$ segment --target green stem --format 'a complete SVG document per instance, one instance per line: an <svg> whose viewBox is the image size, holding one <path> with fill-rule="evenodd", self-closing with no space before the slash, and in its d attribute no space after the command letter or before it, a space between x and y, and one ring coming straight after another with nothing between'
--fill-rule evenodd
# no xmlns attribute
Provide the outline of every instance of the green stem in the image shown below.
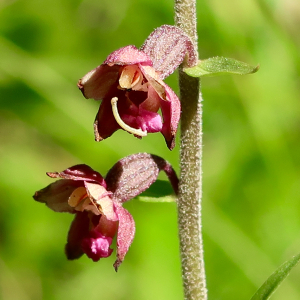
<svg viewBox="0 0 300 300"><path fill-rule="evenodd" d="M185 300L207 300L207 295L206 282L204 266L203 249L201 217L202 177L202 109L200 87L200 83L199 79L190 77L181 70L179 70L180 97L182 106L181 125L180 166L181 169L178 202L178 219L182 272ZM197 53L196 7L196 0L175 0L175 23L188 34L194 43Z"/></svg>

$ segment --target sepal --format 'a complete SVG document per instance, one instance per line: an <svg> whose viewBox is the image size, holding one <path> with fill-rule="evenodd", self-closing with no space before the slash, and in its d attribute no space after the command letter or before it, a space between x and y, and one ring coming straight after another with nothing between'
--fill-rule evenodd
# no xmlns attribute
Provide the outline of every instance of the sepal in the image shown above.
<svg viewBox="0 0 300 300"><path fill-rule="evenodd" d="M105 179L107 184L107 189L112 192L113 199L121 203L125 202L139 195L151 186L157 179L158 175L161 170L165 171L174 189L175 193L177 193L178 187L178 179L175 172L169 163L160 157L146 153L138 153L126 157L118 161L109 171Z"/></svg>
<svg viewBox="0 0 300 300"><path fill-rule="evenodd" d="M153 64L154 69L160 73L163 80L165 78L173 72L183 61L187 56L187 66L194 66L197 61L197 53L195 52L195 48L191 40L185 33L183 30L175 26L163 25L152 32L146 40L141 49L145 53L151 57Z"/></svg>

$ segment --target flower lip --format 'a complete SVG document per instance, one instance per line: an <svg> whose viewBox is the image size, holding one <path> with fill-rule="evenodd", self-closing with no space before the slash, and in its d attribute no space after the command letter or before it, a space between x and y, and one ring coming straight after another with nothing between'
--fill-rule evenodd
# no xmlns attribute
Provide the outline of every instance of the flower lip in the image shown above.
<svg viewBox="0 0 300 300"><path fill-rule="evenodd" d="M81 243L82 250L86 253L86 255L90 258L95 262L99 261L100 258L104 258L108 257L112 254L113 250L110 247L112 243L112 239L111 237L107 237L103 235L95 230L93 230L89 232L89 237L84 238Z"/></svg>

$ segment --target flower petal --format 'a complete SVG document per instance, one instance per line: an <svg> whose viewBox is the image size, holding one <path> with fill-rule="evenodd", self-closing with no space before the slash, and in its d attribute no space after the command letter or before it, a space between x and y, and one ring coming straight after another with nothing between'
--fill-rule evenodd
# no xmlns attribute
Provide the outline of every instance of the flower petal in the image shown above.
<svg viewBox="0 0 300 300"><path fill-rule="evenodd" d="M157 93L162 99L165 99L165 87L164 89L165 84L162 80L160 76L153 67L145 66L140 65L140 70L141 70L143 74Z"/></svg>
<svg viewBox="0 0 300 300"><path fill-rule="evenodd" d="M166 100L161 100L161 109L164 121L162 131L161 131L165 138L167 144L170 150L174 149L175 143L175 136L176 134L179 121L181 112L181 106L179 98L177 96L169 86L165 85L166 97L167 102Z"/></svg>
<svg viewBox="0 0 300 300"><path fill-rule="evenodd" d="M73 192L70 196L68 202L68 203L72 208L73 206L76 211L84 212L82 211L88 211L96 215L100 215L100 212L98 208L95 204L88 196L86 187L80 187L73 191Z"/></svg>
<svg viewBox="0 0 300 300"><path fill-rule="evenodd" d="M101 104L94 123L94 130L95 140L97 141L101 141L106 138L110 136L117 130L121 128L116 121L113 115L110 99L104 99Z"/></svg>
<svg viewBox="0 0 300 300"><path fill-rule="evenodd" d="M80 186L84 185L82 182L66 179L61 179L49 185L45 188L37 191L33 197L36 201L44 203L51 209L57 212L65 212L74 213L75 209L68 204L68 200L73 191Z"/></svg>
<svg viewBox="0 0 300 300"><path fill-rule="evenodd" d="M142 63L140 64L152 66L152 62L150 57L145 53L142 51L138 50L135 46L131 45L128 46L124 47L123 47L111 53L107 58L104 63L104 64L113 65L115 64L120 65L128 65L137 64Z"/></svg>
<svg viewBox="0 0 300 300"><path fill-rule="evenodd" d="M142 72L149 82L150 84L149 90L150 92L150 87L155 90L155 91L161 99L160 104L164 121L163 122L162 134L164 135L166 142L170 150L174 149L175 143L175 137L180 117L181 109L181 105L179 99L172 89L161 80L156 72L153 71L153 68L146 66L140 66Z"/></svg>
<svg viewBox="0 0 300 300"><path fill-rule="evenodd" d="M91 98L96 100L100 100L104 98L108 95L110 90L116 88L118 84L119 70L121 66L110 66L102 64L88 73L82 78L78 82L78 86L86 99Z"/></svg>
<svg viewBox="0 0 300 300"><path fill-rule="evenodd" d="M47 175L52 178L60 178L76 180L87 181L97 182L98 183L105 187L106 187L106 184L104 178L99 173L95 171L90 167L84 164L80 164L69 168L61 172L48 172Z"/></svg>
<svg viewBox="0 0 300 300"><path fill-rule="evenodd" d="M95 201L95 205L100 205L100 210L101 214L105 215L108 220L114 221L118 220L116 215L114 211L113 203L112 199L108 196L111 193L108 193L106 189L102 186L98 184L85 182L85 186L89 196L89 198L94 200Z"/></svg>
<svg viewBox="0 0 300 300"><path fill-rule="evenodd" d="M83 239L89 236L89 223L90 221L87 212L77 212L73 221L70 228L68 235L67 243L65 247L66 257L70 260L76 259L82 256L83 252L81 245Z"/></svg>
<svg viewBox="0 0 300 300"><path fill-rule="evenodd" d="M114 267L116 271L117 271L125 256L134 238L135 232L135 223L133 218L131 214L124 208L120 205L115 205L115 209L119 220L119 224L117 238L117 259L114 264Z"/></svg>
<svg viewBox="0 0 300 300"><path fill-rule="evenodd" d="M151 57L153 64L155 70L161 73L161 78L163 79L172 73L183 61L186 55L188 55L188 66L194 66L197 62L197 54L194 46L191 40L184 32L184 31L177 27L168 25L163 25L152 32L147 39L141 49L143 51Z"/></svg>

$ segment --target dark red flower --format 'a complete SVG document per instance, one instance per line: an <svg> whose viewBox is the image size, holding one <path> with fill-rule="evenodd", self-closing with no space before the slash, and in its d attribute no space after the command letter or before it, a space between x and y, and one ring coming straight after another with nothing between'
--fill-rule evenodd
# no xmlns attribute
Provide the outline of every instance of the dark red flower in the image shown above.
<svg viewBox="0 0 300 300"><path fill-rule="evenodd" d="M171 150L175 145L175 137L181 112L180 101L170 87L163 82L164 78L175 70L183 60L187 53L191 54L192 44L186 35L177 27L165 25L154 31L148 38L143 46L143 50L139 50L134 46L130 45L115 51L108 56L104 63L91 71L78 81L78 86L86 98L92 98L96 100L102 100L94 125L95 139L100 141L110 136L118 129L122 129L140 138L150 133L160 132L164 135L167 145ZM161 110L162 116L157 112Z"/></svg>
<svg viewBox="0 0 300 300"><path fill-rule="evenodd" d="M76 215L71 225L68 236L68 241L65 250L68 259L75 259L80 257L84 253L94 261L110 256L113 250L110 247L115 236L117 237L117 259L114 264L116 271L122 262L133 240L135 232L135 225L132 215L121 205L125 202L135 197L147 189L156 179L160 170L164 170L168 176L176 192L177 192L178 180L174 171L170 165L160 157L144 153L129 156L119 161L108 173L105 181L102 176L87 165L77 165L65 170L61 172L47 173L48 176L61 179L51 184L45 188L35 193L34 199L45 204L54 211L61 212L68 212Z"/></svg>

